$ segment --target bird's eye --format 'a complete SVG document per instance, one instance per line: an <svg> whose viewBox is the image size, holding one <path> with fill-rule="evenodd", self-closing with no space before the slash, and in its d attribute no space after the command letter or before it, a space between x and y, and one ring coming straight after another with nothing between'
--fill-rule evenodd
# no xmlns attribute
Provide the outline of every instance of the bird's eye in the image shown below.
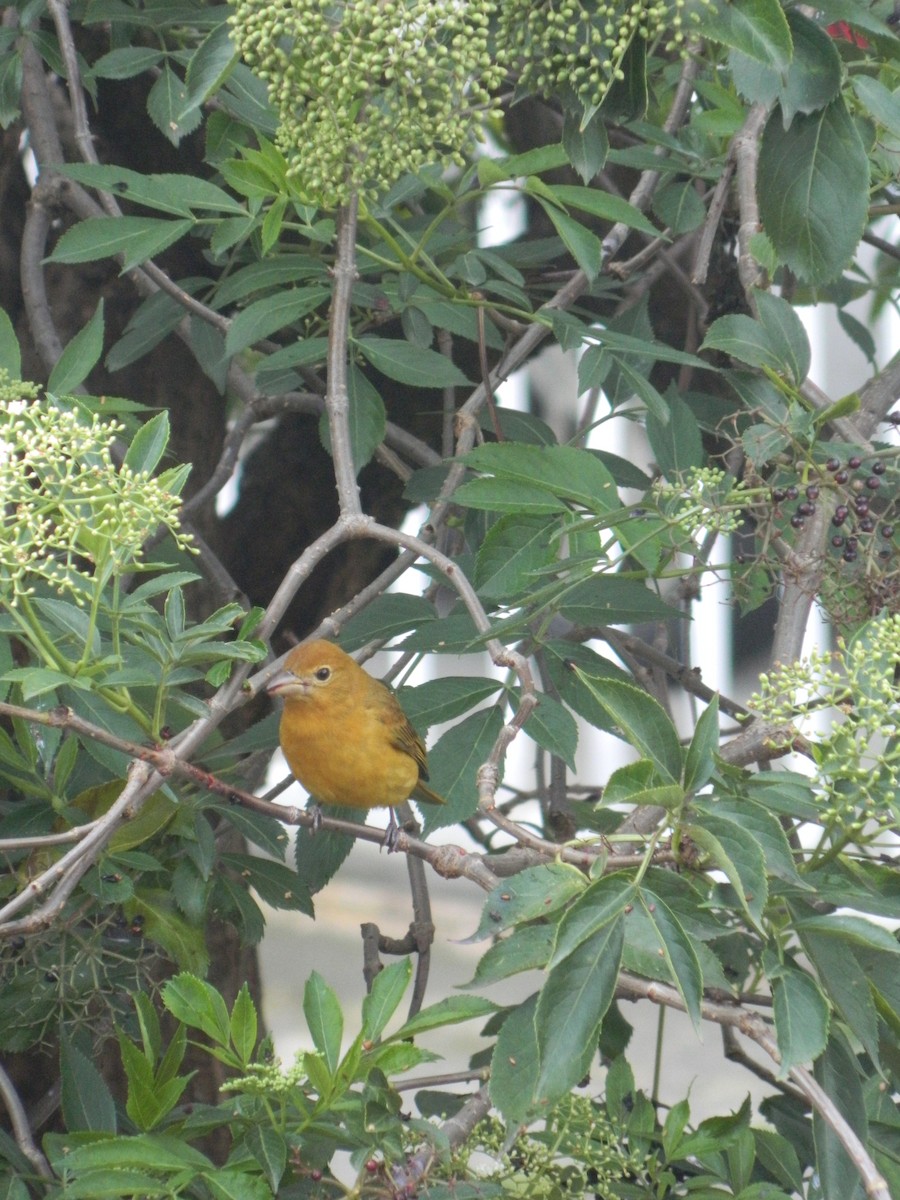
<svg viewBox="0 0 900 1200"><path fill-rule="evenodd" d="M323 682L327 681L330 677L331 673L331 669L326 666L318 668L315 672L315 678L320 681Z"/></svg>

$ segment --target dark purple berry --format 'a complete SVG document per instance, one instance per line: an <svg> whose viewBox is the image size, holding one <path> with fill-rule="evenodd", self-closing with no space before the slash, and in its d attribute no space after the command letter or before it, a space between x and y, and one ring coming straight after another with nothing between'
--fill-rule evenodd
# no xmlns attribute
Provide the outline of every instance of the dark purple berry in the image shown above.
<svg viewBox="0 0 900 1200"><path fill-rule="evenodd" d="M859 521L859 528L861 532L870 533L874 531L875 527L875 522L874 518L870 516L867 516Z"/></svg>
<svg viewBox="0 0 900 1200"><path fill-rule="evenodd" d="M884 538L889 539L893 537L894 531L894 526L887 524L882 526L881 530L881 534Z"/></svg>
<svg viewBox="0 0 900 1200"><path fill-rule="evenodd" d="M785 498L785 490L781 488L775 488L772 492L772 498L775 503L781 503Z"/></svg>
<svg viewBox="0 0 900 1200"><path fill-rule="evenodd" d="M858 469L862 463L862 459L858 456L853 456L848 459L848 467L853 470Z"/></svg>
<svg viewBox="0 0 900 1200"><path fill-rule="evenodd" d="M794 485L789 485L785 490L785 495L788 500L796 500L799 494L799 489Z"/></svg>
<svg viewBox="0 0 900 1200"><path fill-rule="evenodd" d="M858 538L854 536L848 536L846 540L846 545L848 549L852 550L856 550L858 546Z"/></svg>
<svg viewBox="0 0 900 1200"><path fill-rule="evenodd" d="M836 535L831 538L831 544L836 548L841 548L844 544L844 537L840 535Z"/></svg>
<svg viewBox="0 0 900 1200"><path fill-rule="evenodd" d="M815 511L815 505L807 501L804 501L799 504L797 508L797 512L799 515L806 516L812 515Z"/></svg>
<svg viewBox="0 0 900 1200"><path fill-rule="evenodd" d="M843 524L849 514L849 509L845 505L840 505L835 510L832 520L832 524L835 526L839 526Z"/></svg>
<svg viewBox="0 0 900 1200"><path fill-rule="evenodd" d="M879 559L885 560L890 559L892 555L892 551L887 548L882 548L878 553Z"/></svg>
<svg viewBox="0 0 900 1200"><path fill-rule="evenodd" d="M859 497L854 503L854 510L858 516L862 517L867 515L869 511L869 500L865 497Z"/></svg>
<svg viewBox="0 0 900 1200"><path fill-rule="evenodd" d="M790 525L796 529L802 529L805 523L802 515L794 514L790 519Z"/></svg>
<svg viewBox="0 0 900 1200"><path fill-rule="evenodd" d="M835 482L842 485L847 483L849 479L849 472L846 470L840 470L834 475Z"/></svg>
<svg viewBox="0 0 900 1200"><path fill-rule="evenodd" d="M857 551L847 546L842 555L844 561L849 562L855 561L857 557Z"/></svg>
<svg viewBox="0 0 900 1200"><path fill-rule="evenodd" d="M832 456L825 464L827 471L834 472L840 469L840 460Z"/></svg>
<svg viewBox="0 0 900 1200"><path fill-rule="evenodd" d="M809 500L814 500L818 498L820 493L820 489L818 484L809 484L806 488L806 494Z"/></svg>
<svg viewBox="0 0 900 1200"><path fill-rule="evenodd" d="M881 484L880 480L876 475L871 475L865 481L865 487L871 490L875 490L879 488Z"/></svg>
<svg viewBox="0 0 900 1200"><path fill-rule="evenodd" d="M872 473L876 475L883 475L886 471L887 467L885 462L882 460L876 460L871 467Z"/></svg>

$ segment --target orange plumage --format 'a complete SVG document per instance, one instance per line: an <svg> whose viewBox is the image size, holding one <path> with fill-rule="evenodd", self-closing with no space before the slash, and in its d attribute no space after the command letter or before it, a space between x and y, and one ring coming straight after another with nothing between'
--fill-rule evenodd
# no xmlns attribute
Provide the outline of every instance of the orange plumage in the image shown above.
<svg viewBox="0 0 900 1200"><path fill-rule="evenodd" d="M296 647L286 658L283 669L271 678L266 690L285 699L278 736L286 760L297 780L321 803L361 808L398 805L409 798L440 805L445 800L428 787L426 749L390 689L367 673L348 654L329 642L319 640Z"/></svg>

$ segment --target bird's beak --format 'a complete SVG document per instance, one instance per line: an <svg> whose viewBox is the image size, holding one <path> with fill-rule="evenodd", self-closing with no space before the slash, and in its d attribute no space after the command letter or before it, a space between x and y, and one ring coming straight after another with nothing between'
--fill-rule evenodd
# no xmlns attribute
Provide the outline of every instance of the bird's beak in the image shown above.
<svg viewBox="0 0 900 1200"><path fill-rule="evenodd" d="M305 695L308 689L304 681L290 671L282 669L271 677L266 686L266 690L269 695L280 695L284 696L297 695Z"/></svg>

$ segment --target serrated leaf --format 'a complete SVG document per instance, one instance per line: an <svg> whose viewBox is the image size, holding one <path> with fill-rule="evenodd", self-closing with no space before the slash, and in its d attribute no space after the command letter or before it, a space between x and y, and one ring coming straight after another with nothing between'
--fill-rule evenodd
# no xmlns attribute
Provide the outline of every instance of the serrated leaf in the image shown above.
<svg viewBox="0 0 900 1200"><path fill-rule="evenodd" d="M298 886L306 888L313 896L328 883L352 851L355 841L352 836L324 828L313 833L309 828L301 827L297 833L295 843L295 858ZM365 819L365 813L358 809L342 808L338 806L329 806L328 815L339 819L356 821Z"/></svg>
<svg viewBox="0 0 900 1200"><path fill-rule="evenodd" d="M601 624L632 624L648 621L684 619L684 613L664 601L641 581L611 574L595 574L566 592L559 605L559 611L573 622L590 626Z"/></svg>
<svg viewBox="0 0 900 1200"><path fill-rule="evenodd" d="M63 395L76 391L102 356L104 335L104 302L101 298L93 315L88 321L68 343L54 366L47 383L47 390L57 395Z"/></svg>
<svg viewBox="0 0 900 1200"><path fill-rule="evenodd" d="M498 1009L496 1004L482 997L470 996L450 996L422 1009L403 1024L392 1036L392 1040L405 1039L425 1031L450 1025L493 1014Z"/></svg>
<svg viewBox="0 0 900 1200"><path fill-rule="evenodd" d="M384 438L386 426L386 410L381 396L374 386L354 364L350 364L348 379L349 421L351 448L354 466L357 474L369 462ZM331 439L327 413L323 412L320 421L320 437L325 448L331 454Z"/></svg>
<svg viewBox="0 0 900 1200"><path fill-rule="evenodd" d="M436 724L451 720L467 712L494 694L503 686L500 681L475 677L458 676L443 676L414 687L401 687L396 693L403 709L416 729L421 732Z"/></svg>
<svg viewBox="0 0 900 1200"><path fill-rule="evenodd" d="M352 343L376 369L389 378L411 386L434 388L466 385L469 381L448 357L433 350L412 345L404 340L367 336L363 336Z"/></svg>
<svg viewBox="0 0 900 1200"><path fill-rule="evenodd" d="M472 982L464 986L469 988L490 985L522 971L542 968L546 965L552 949L555 931L551 925L536 925L517 928L508 936L495 941L478 962Z"/></svg>
<svg viewBox="0 0 900 1200"><path fill-rule="evenodd" d="M340 646L349 653L376 639L383 641L411 630L417 630L437 620L437 615L433 606L420 596L402 593L385 593L349 621L340 638Z"/></svg>
<svg viewBox="0 0 900 1200"><path fill-rule="evenodd" d="M698 811L724 817L740 827L756 842L763 854L768 872L788 883L798 884L802 882L795 865L792 850L786 834L777 818L760 804L744 797L736 798L721 796L714 800L702 797L694 801L693 807Z"/></svg>
<svg viewBox="0 0 900 1200"><path fill-rule="evenodd" d="M770 973L776 1034L781 1055L780 1074L783 1078L793 1066L808 1065L820 1056L826 1045L830 1016L827 1001L813 978L808 974L789 964L782 964L777 973Z"/></svg>
<svg viewBox="0 0 900 1200"><path fill-rule="evenodd" d="M752 366L766 367L788 378L797 386L803 382L809 369L810 353L808 338L796 312L788 302L770 293L757 291L755 295L759 313L758 321L743 314L733 314L720 318L711 326L703 345L704 349L719 349Z"/></svg>
<svg viewBox="0 0 900 1200"><path fill-rule="evenodd" d="M528 445L520 443L486 443L469 452L463 459L467 466L498 479L539 488L556 497L581 504L593 511L609 511L618 507L619 500L615 482L604 464L589 451L569 446Z"/></svg>
<svg viewBox="0 0 900 1200"><path fill-rule="evenodd" d="M221 1046L228 1046L230 1039L230 1019L224 1001L218 991L210 984L192 974L182 972L170 979L163 987L162 996L164 1005L176 1018L192 1028L199 1028Z"/></svg>
<svg viewBox="0 0 900 1200"><path fill-rule="evenodd" d="M625 739L654 764L665 781L679 783L682 775L683 754L677 733L669 716L658 702L638 687L610 679L596 678L581 673L582 680L618 728Z"/></svg>
<svg viewBox="0 0 900 1200"><path fill-rule="evenodd" d="M68 264L87 262L122 255L122 274L159 254L188 233L195 223L189 219L170 221L157 218L131 216L87 218L62 234L47 261Z"/></svg>
<svg viewBox="0 0 900 1200"><path fill-rule="evenodd" d="M691 408L672 387L663 398L667 419L662 422L654 411L648 411L646 419L646 429L655 460L663 474L670 480L674 480L692 468L701 466L705 458L699 426Z"/></svg>
<svg viewBox="0 0 900 1200"><path fill-rule="evenodd" d="M604 166L609 149L609 143L605 124L599 119L586 120L567 110L564 114L562 140L568 160L586 185Z"/></svg>
<svg viewBox="0 0 900 1200"><path fill-rule="evenodd" d="M509 601L535 585L535 572L553 563L557 557L550 540L559 523L554 519L542 516L517 513L503 516L490 527L479 548L476 558L474 581L479 593L486 599Z"/></svg>
<svg viewBox="0 0 900 1200"><path fill-rule="evenodd" d="M363 1034L366 1040L375 1041L380 1038L388 1022L394 1014L408 987L412 972L412 966L410 958L405 958L398 962L390 964L378 973L373 981L371 989L363 1000L362 1009Z"/></svg>
<svg viewBox="0 0 900 1200"><path fill-rule="evenodd" d="M117 1129L115 1106L111 1093L94 1063L78 1049L63 1026L60 1032L60 1063L61 1091L60 1100L63 1118L69 1131L83 1130L100 1131L114 1133Z"/></svg>
<svg viewBox="0 0 900 1200"><path fill-rule="evenodd" d="M554 226L560 238L576 263L590 281L596 279L600 272L603 257L602 244L598 236L553 204L548 203L538 195L536 198Z"/></svg>
<svg viewBox="0 0 900 1200"><path fill-rule="evenodd" d="M512 925L548 915L585 890L586 882L583 874L574 867L559 862L528 868L494 888L485 902L478 928L468 941L477 941L493 936Z"/></svg>
<svg viewBox="0 0 900 1200"><path fill-rule="evenodd" d="M478 769L487 759L503 724L502 711L497 705L476 711L448 730L428 752L429 784L447 803L442 806L429 806L423 825L425 834L464 821L476 811L478 804L476 777Z"/></svg>
<svg viewBox="0 0 900 1200"><path fill-rule="evenodd" d="M791 61L793 49L790 31L785 14L777 0L733 0L705 13L703 24L705 36L737 49L751 58L781 73L786 72Z"/></svg>
<svg viewBox="0 0 900 1200"><path fill-rule="evenodd" d="M144 472L149 474L155 469L165 452L168 443L170 428L168 410L163 410L139 427L126 453L123 465L136 474Z"/></svg>
<svg viewBox="0 0 900 1200"><path fill-rule="evenodd" d="M193 210L246 214L246 209L223 189L201 177L178 174L146 174L111 164L72 163L61 166L61 173L90 187L110 191L119 198L177 216L190 216Z"/></svg>
<svg viewBox="0 0 900 1200"><path fill-rule="evenodd" d="M738 822L707 814L698 814L699 821L689 823L684 830L727 876L742 906L753 924L759 929L768 894L768 890L763 853L758 845L747 837L743 826Z"/></svg>
<svg viewBox="0 0 900 1200"><path fill-rule="evenodd" d="M596 1052L600 1026L615 992L623 943L623 921L619 917L582 942L564 961L550 971L539 995L535 1013L535 1027L539 1068L535 1091L543 1104L549 1107L572 1089L584 1076Z"/></svg>
<svg viewBox="0 0 900 1200"><path fill-rule="evenodd" d="M846 1023L848 1028L870 1056L877 1069L881 1069L881 1060L877 1011L868 978L854 952L853 946L841 941L806 930L799 933L800 941L815 969L827 997Z"/></svg>
<svg viewBox="0 0 900 1200"><path fill-rule="evenodd" d="M869 1128L864 1095L856 1058L839 1034L833 1033L824 1054L817 1059L814 1070L816 1080L865 1147L868 1141ZM858 1169L829 1122L814 1107L813 1112L813 1134L816 1158L815 1163L823 1200L859 1200L865 1194Z"/></svg>
<svg viewBox="0 0 900 1200"><path fill-rule="evenodd" d="M659 232L650 220L636 207L620 197L596 188L557 184L549 186L550 193L564 205L584 211L597 218L613 223L621 223L653 237L659 236Z"/></svg>
<svg viewBox="0 0 900 1200"><path fill-rule="evenodd" d="M760 151L757 188L761 221L781 261L809 284L825 284L838 277L856 249L864 229L868 208L869 170L868 159L858 131L840 96L817 113L797 116L786 131L779 113L774 113L766 124Z"/></svg>
<svg viewBox="0 0 900 1200"><path fill-rule="evenodd" d="M537 1039L534 1019L538 996L534 994L513 1008L503 1023L493 1051L489 1086L491 1101L510 1126L524 1124L532 1117L539 1106L536 1090L539 1067Z"/></svg>
<svg viewBox="0 0 900 1200"><path fill-rule="evenodd" d="M190 133L199 126L202 116L198 101L189 96L186 85L166 62L163 66L148 95L146 105L148 115L165 138L173 145L177 147L184 136Z"/></svg>
<svg viewBox="0 0 900 1200"><path fill-rule="evenodd" d="M6 370L10 379L19 379L21 375L21 353L13 325L4 308L0 307L0 369Z"/></svg>
<svg viewBox="0 0 900 1200"><path fill-rule="evenodd" d="M575 771L575 754L578 743L578 729L577 724L568 709L553 696L547 693L541 693L537 706L530 715L524 729L525 733L545 751L563 760L571 770Z"/></svg>
<svg viewBox="0 0 900 1200"><path fill-rule="evenodd" d="M317 971L313 971L307 980L304 990L303 1010L314 1046L333 1077L340 1062L341 1041L343 1033L343 1014L336 994Z"/></svg>
<svg viewBox="0 0 900 1200"><path fill-rule="evenodd" d="M715 768L715 757L720 742L718 697L716 694L711 700L697 722L685 759L684 778L685 789L689 794L698 791L708 783Z"/></svg>
<svg viewBox="0 0 900 1200"><path fill-rule="evenodd" d="M557 928L554 940L553 952L548 965L551 969L561 963L585 941L620 916L633 901L636 889L630 877L622 872L616 872L591 883L565 912Z"/></svg>
<svg viewBox="0 0 900 1200"><path fill-rule="evenodd" d="M701 1026L701 1004L703 988L703 976L696 952L684 929L675 914L661 898L645 886L640 889L640 901L647 916L657 930L661 950L671 973L672 979L685 1004L685 1008L698 1034Z"/></svg>
<svg viewBox="0 0 900 1200"><path fill-rule="evenodd" d="M283 329L323 304L330 296L330 289L322 285L315 284L305 287L287 288L252 303L233 318L225 339L226 353L231 356L277 331Z"/></svg>

